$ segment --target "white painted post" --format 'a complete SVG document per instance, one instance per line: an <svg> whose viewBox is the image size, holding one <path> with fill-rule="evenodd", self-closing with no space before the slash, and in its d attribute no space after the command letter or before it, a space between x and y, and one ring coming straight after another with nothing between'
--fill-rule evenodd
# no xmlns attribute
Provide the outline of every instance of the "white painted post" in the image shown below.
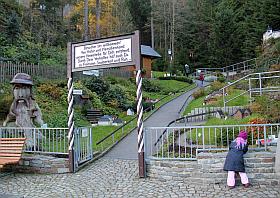
<svg viewBox="0 0 280 198"><path fill-rule="evenodd" d="M262 84L261 77L261 73L259 73L259 85L260 89L259 92L260 90L260 95L262 95Z"/></svg>

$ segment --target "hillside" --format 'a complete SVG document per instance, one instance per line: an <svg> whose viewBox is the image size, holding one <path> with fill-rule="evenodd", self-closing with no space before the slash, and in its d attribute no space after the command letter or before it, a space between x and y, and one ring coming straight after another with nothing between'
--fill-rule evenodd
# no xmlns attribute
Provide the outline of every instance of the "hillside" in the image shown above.
<svg viewBox="0 0 280 198"><path fill-rule="evenodd" d="M134 78L128 80L114 77L109 77L104 79L94 77L81 80L77 80L74 85L75 89L83 89L83 94L89 99L82 103L75 95L75 103L74 107L75 111L75 126L86 126L90 125L86 118L86 109L101 109L104 114L112 115L126 120L131 119L125 115L127 108L135 109L135 95L136 91L135 80ZM67 127L67 95L68 93L66 80L44 81L35 78L34 81L33 94L42 112L44 121L48 124L48 127ZM155 99L159 99L172 93L178 92L177 90L189 87L190 83L173 80L157 80L159 79L150 80L144 79L143 84L143 88L144 92L143 97L145 101L146 98ZM0 86L0 105L1 107L0 122L3 122L9 110L12 99L12 86L8 83L2 83ZM144 108L150 105L144 102Z"/></svg>

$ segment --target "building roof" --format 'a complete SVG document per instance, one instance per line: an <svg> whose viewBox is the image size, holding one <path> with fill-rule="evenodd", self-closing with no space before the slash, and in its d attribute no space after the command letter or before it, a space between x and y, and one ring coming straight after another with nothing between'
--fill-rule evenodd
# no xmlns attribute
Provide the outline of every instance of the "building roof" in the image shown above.
<svg viewBox="0 0 280 198"><path fill-rule="evenodd" d="M161 58L161 55L159 54L153 49L149 46L145 45L141 45L141 55L148 56L155 58Z"/></svg>

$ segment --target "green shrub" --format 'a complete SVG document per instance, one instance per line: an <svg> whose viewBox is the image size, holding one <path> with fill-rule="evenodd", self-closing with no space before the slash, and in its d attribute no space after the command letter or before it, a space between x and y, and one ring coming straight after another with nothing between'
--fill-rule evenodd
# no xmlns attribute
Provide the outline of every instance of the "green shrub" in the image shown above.
<svg viewBox="0 0 280 198"><path fill-rule="evenodd" d="M51 97L51 98L56 100L60 98L62 94L62 92L60 88L53 84L44 84L40 85L37 89L38 91L47 95Z"/></svg>
<svg viewBox="0 0 280 198"><path fill-rule="evenodd" d="M214 81L216 82L211 83L211 92L217 91L224 87L226 84L219 81Z"/></svg>
<svg viewBox="0 0 280 198"><path fill-rule="evenodd" d="M91 79L87 79L83 81L83 83L85 86L86 87L93 92L94 92L101 96L106 93L109 89L110 87L109 83L98 77L92 77Z"/></svg>
<svg viewBox="0 0 280 198"><path fill-rule="evenodd" d="M205 90L202 88L198 90L193 93L192 96L195 98L193 99L197 99L201 97L206 95Z"/></svg>
<svg viewBox="0 0 280 198"><path fill-rule="evenodd" d="M142 82L142 88L144 91L151 92L158 92L160 91L160 87L158 86L150 80L144 78Z"/></svg>
<svg viewBox="0 0 280 198"><path fill-rule="evenodd" d="M157 79L162 80L174 80L184 82L186 82L190 84L193 82L190 78L183 76L169 76L167 77L160 77Z"/></svg>

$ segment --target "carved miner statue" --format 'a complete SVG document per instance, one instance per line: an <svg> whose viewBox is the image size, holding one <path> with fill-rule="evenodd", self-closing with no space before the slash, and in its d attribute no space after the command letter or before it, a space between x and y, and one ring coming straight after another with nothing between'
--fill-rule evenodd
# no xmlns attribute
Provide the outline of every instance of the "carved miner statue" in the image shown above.
<svg viewBox="0 0 280 198"><path fill-rule="evenodd" d="M23 73L17 73L14 77L10 83L14 85L13 88L13 94L14 98L10 108L9 114L8 114L6 119L3 124L3 126L12 127L35 127L35 124L42 126L44 123L42 119L42 114L40 109L38 105L32 95L32 90L33 82L31 76L27 74ZM33 148L35 146L34 139L34 134L32 134L32 130L28 129L24 129L24 133L26 138L27 138L26 143L27 147ZM42 138L42 134L36 134L37 138Z"/></svg>

